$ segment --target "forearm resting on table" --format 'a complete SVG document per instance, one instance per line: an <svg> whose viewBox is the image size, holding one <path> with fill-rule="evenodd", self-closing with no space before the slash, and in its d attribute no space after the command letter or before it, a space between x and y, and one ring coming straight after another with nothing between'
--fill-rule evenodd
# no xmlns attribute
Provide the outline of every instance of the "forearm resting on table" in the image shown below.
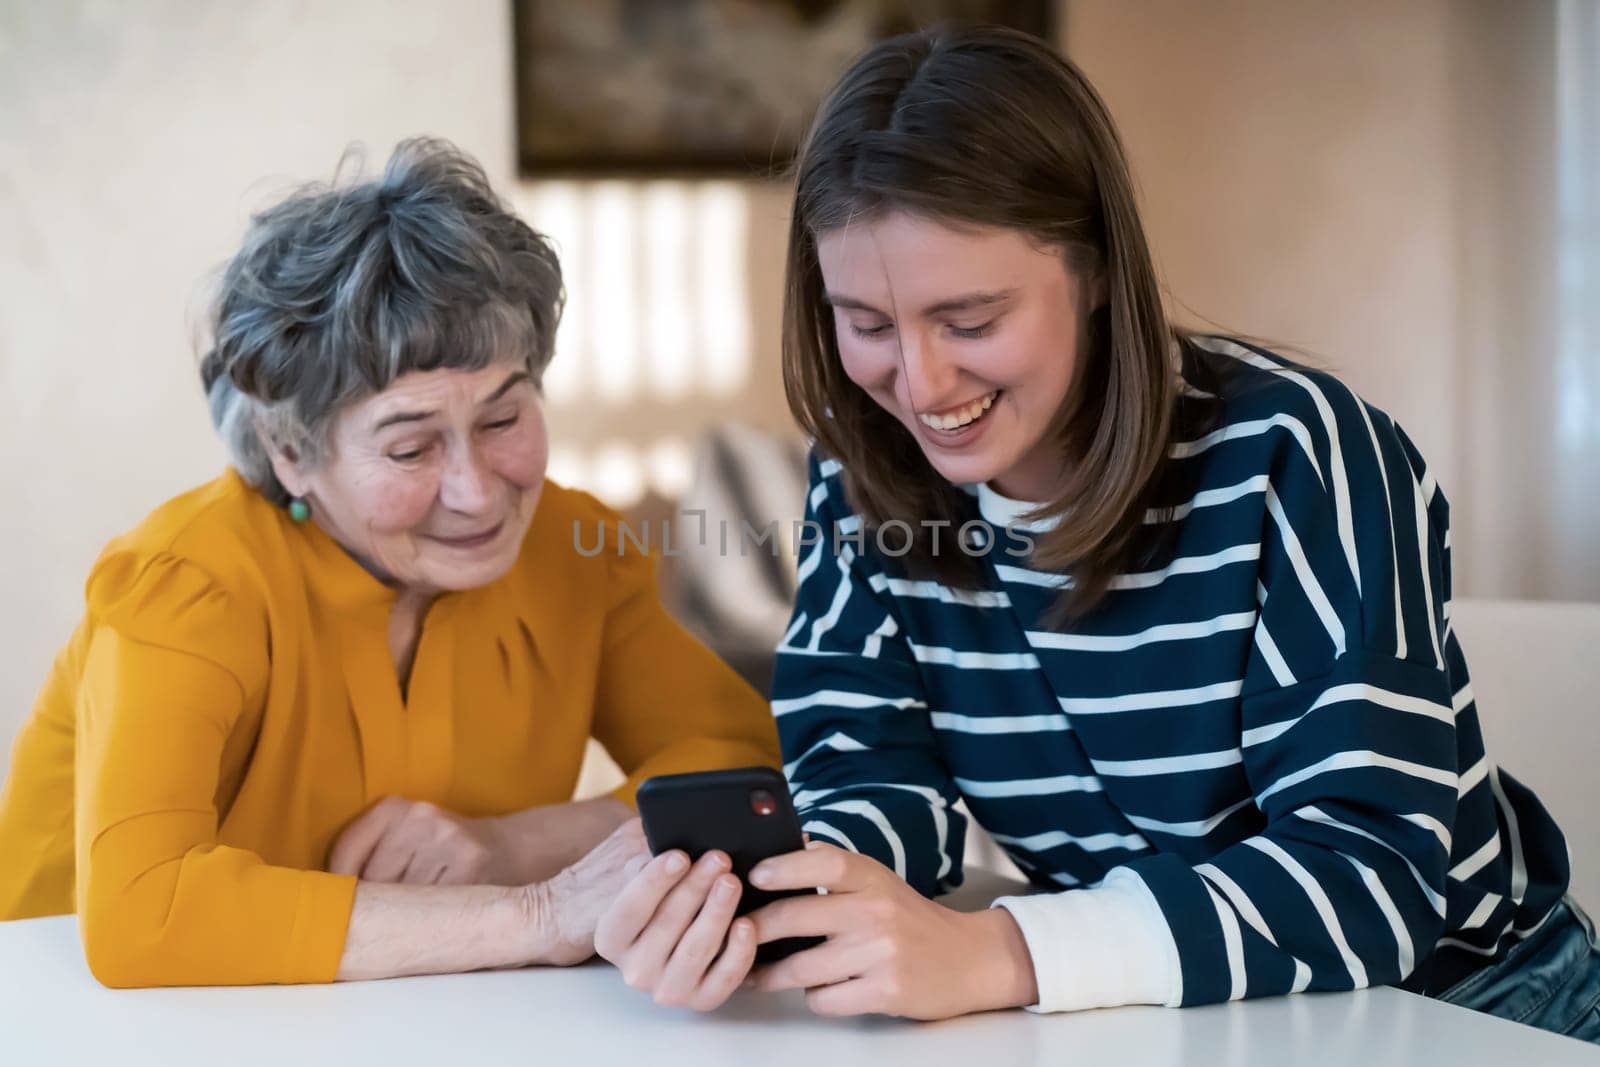
<svg viewBox="0 0 1600 1067"><path fill-rule="evenodd" d="M361 881L357 887L337 977L340 981L523 966L542 963L569 964L587 956L593 948L578 949L559 912L572 889L552 891L552 885L571 881L574 872L555 878L590 853L633 813L626 805L610 797L529 809L491 820L522 885L413 886Z"/></svg>
<svg viewBox="0 0 1600 1067"><path fill-rule="evenodd" d="M550 923L540 910L548 906L534 887L460 886L414 886L361 882L357 888L336 980L346 981L514 967L543 962Z"/></svg>

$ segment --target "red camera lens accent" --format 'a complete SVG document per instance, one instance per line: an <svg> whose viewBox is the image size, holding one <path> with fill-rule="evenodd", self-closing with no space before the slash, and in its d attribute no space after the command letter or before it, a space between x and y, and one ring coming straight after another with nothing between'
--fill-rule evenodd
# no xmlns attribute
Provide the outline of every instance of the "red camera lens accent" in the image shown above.
<svg viewBox="0 0 1600 1067"><path fill-rule="evenodd" d="M771 792L763 789L757 789L750 792L750 804L752 812L758 816L770 816L775 814L778 809L777 801Z"/></svg>

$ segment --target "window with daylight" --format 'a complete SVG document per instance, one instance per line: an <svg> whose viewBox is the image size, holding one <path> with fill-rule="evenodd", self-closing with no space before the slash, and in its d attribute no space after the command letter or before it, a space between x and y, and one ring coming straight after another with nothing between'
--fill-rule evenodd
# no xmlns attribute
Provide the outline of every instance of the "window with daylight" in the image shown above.
<svg viewBox="0 0 1600 1067"><path fill-rule="evenodd" d="M672 499L689 486L694 437L715 422L739 419L741 398L750 383L752 358L747 261L749 210L746 192L734 181L606 181L542 181L523 186L516 205L526 220L555 241L565 273L568 298L545 388L552 443L550 476L558 482L588 490L615 507L632 508L650 493Z"/></svg>

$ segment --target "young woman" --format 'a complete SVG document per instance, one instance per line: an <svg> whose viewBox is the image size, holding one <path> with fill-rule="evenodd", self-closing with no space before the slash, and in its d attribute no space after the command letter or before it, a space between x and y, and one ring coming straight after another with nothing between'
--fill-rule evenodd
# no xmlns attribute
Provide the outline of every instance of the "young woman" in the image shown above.
<svg viewBox="0 0 1600 1067"><path fill-rule="evenodd" d="M819 1013L885 1012L927 1018L1009 1006L1064 1010L1133 1003L1191 1005L1244 997L1393 984L1554 1029L1599 1037L1600 967L1588 918L1568 899L1566 842L1538 799L1486 757L1463 655L1452 629L1448 507L1422 457L1394 422L1332 379L1251 343L1179 332L1165 317L1123 154L1105 107L1077 70L1037 40L995 29L911 35L881 44L857 61L822 108L799 165L788 265L785 376L794 415L816 441L808 516L831 533L802 559L794 619L780 649L772 704L811 847L757 867L755 884L829 891L786 900L730 925L738 889L721 857L659 856L619 896L597 931L597 948L659 1000L711 1008L746 977L755 943L804 934L828 940L754 975L762 989L804 987ZM961 880L961 799L1043 892L964 916L925 899Z"/></svg>

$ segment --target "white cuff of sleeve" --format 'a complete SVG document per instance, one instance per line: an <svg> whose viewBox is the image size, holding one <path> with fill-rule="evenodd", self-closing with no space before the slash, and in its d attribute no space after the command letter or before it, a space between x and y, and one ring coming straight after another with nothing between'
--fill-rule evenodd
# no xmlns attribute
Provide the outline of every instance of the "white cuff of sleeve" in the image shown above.
<svg viewBox="0 0 1600 1067"><path fill-rule="evenodd" d="M1118 867L1096 888L997 899L992 906L1005 907L1021 930L1033 962L1040 1000L1029 1011L1054 1012L1133 1004L1180 1005L1183 987L1177 949L1169 924L1149 888L1135 872Z"/></svg>

